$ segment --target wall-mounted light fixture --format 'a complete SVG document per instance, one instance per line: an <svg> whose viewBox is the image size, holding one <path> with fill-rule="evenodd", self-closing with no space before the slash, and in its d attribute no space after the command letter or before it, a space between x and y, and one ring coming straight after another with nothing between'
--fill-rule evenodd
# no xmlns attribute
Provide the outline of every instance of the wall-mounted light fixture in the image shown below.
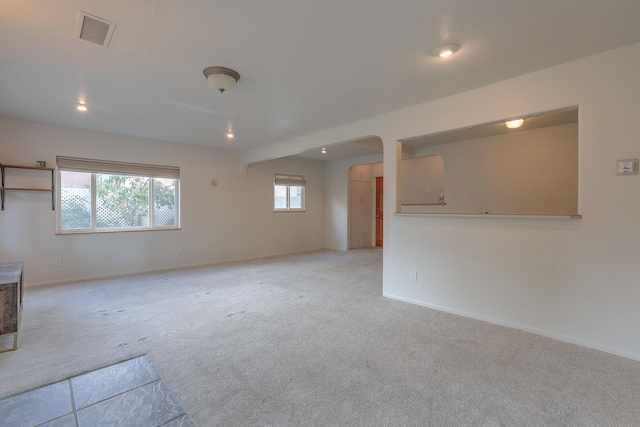
<svg viewBox="0 0 640 427"><path fill-rule="evenodd" d="M321 151L322 154L326 154L327 152L326 148L324 146Z"/></svg>

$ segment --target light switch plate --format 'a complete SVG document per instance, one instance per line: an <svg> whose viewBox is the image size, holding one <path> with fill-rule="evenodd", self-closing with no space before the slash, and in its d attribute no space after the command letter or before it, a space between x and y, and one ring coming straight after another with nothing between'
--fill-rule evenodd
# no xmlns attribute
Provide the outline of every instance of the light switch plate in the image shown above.
<svg viewBox="0 0 640 427"><path fill-rule="evenodd" d="M633 175L638 174L638 159L624 159L617 161L617 175Z"/></svg>

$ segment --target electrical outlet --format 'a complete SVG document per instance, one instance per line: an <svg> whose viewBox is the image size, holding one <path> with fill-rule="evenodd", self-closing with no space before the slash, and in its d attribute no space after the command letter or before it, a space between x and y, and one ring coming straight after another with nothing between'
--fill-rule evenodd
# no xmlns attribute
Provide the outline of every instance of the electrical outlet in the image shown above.
<svg viewBox="0 0 640 427"><path fill-rule="evenodd" d="M54 265L57 266L61 266L62 262L60 257L56 257L54 260Z"/></svg>
<svg viewBox="0 0 640 427"><path fill-rule="evenodd" d="M312 236L312 241L315 241L316 240L316 236L314 233Z"/></svg>
<svg viewBox="0 0 640 427"><path fill-rule="evenodd" d="M417 272L413 271L410 274L410 280L413 281L417 281Z"/></svg>
<svg viewBox="0 0 640 427"><path fill-rule="evenodd" d="M181 254L182 253L182 249L183 248L179 247L177 249L177 254Z"/></svg>
<svg viewBox="0 0 640 427"><path fill-rule="evenodd" d="M262 248L265 244L265 242L263 239L260 243L260 245Z"/></svg>

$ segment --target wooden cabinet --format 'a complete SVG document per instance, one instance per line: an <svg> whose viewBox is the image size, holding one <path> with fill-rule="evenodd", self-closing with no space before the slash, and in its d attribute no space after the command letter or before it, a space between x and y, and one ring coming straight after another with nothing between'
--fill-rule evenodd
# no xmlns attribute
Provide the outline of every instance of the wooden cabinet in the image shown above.
<svg viewBox="0 0 640 427"><path fill-rule="evenodd" d="M14 262L16 263L0 264L0 338L8 336L13 336L13 348L4 348L0 347L0 352L12 350L16 350L18 343L18 332L19 332L23 301L23 262ZM5 340L0 340L3 344Z"/></svg>
<svg viewBox="0 0 640 427"><path fill-rule="evenodd" d="M4 210L5 206L5 191L36 191L49 192L51 193L52 207L53 211L55 208L55 189L54 168L31 166L12 165L0 164L1 182L0 192L1 204L1 210ZM6 186L5 181L7 169L16 169L44 171L50 172L51 178L51 186L47 188L43 187L38 187L34 188L30 187L20 187Z"/></svg>

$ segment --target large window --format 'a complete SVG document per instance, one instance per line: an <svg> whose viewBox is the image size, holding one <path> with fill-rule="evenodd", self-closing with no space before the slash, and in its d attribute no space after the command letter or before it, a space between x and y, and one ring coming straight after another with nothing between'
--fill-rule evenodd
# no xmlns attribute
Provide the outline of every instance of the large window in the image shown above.
<svg viewBox="0 0 640 427"><path fill-rule="evenodd" d="M305 192L305 179L303 176L285 175L274 175L274 211L305 211L305 205L304 194Z"/></svg>
<svg viewBox="0 0 640 427"><path fill-rule="evenodd" d="M59 232L63 233L163 229L174 229L179 227L179 168L175 167L72 158L58 156L57 163L59 174Z"/></svg>

